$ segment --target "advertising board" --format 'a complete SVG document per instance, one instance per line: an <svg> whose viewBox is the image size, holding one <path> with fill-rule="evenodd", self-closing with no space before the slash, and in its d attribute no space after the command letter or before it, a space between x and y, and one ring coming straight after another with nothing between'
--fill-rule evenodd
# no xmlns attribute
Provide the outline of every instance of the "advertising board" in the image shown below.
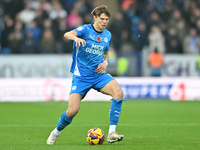
<svg viewBox="0 0 200 150"><path fill-rule="evenodd" d="M44 54L46 55L4 55L0 56L0 78L38 78L51 77L55 78L66 77L70 77L71 75L70 71L71 63L72 60L71 55L48 55Z"/></svg>
<svg viewBox="0 0 200 150"><path fill-rule="evenodd" d="M166 100L168 99L176 101L193 100L200 100L200 79L198 78L144 78L140 77L140 78L129 77L123 78L125 77L117 77L116 79L122 88L124 94L124 98L133 100L136 99L149 99ZM71 87L71 78L42 78L44 79L38 78L31 79L29 78L25 79L21 78L15 79L12 78L8 79L0 79L0 102L9 101L25 101L23 102L30 101L68 101ZM111 97L103 94L92 89L88 93L84 99L84 100L95 101L99 100L108 101L112 98Z"/></svg>

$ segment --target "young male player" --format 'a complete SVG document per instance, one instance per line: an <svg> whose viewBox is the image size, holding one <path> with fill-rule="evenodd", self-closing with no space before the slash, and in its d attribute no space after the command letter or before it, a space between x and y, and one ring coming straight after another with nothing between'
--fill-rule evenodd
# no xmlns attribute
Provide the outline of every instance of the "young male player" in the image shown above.
<svg viewBox="0 0 200 150"><path fill-rule="evenodd" d="M116 131L116 127L118 122L121 111L121 107L123 99L123 92L119 85L113 77L109 74L105 72L108 64L108 52L110 48L111 34L106 28L109 21L111 15L107 7L102 5L95 8L91 13L94 19L94 23L90 24L83 25L71 31L65 33L64 37L70 40L74 40L73 49L73 60L71 68L73 75L71 90L69 98L68 107L67 111L62 114L57 126L51 133L47 140L47 144L55 144L55 143L61 131L72 122L72 120L78 112L80 107L80 103L90 89L92 88L105 94L111 95L113 99L110 109L109 115L110 121L109 132L107 138L107 142L112 143L123 140L124 135L118 135Z"/></svg>

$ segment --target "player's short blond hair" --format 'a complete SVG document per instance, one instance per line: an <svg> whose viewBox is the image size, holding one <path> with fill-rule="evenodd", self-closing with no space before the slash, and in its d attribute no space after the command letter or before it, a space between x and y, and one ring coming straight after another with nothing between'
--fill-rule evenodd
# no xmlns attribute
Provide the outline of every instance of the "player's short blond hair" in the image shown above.
<svg viewBox="0 0 200 150"><path fill-rule="evenodd" d="M104 13L104 14L110 18L111 16L111 14L107 6L105 5L101 5L99 6L98 6L95 8L94 9L91 13L93 16L98 17L96 16L100 17L100 15Z"/></svg>

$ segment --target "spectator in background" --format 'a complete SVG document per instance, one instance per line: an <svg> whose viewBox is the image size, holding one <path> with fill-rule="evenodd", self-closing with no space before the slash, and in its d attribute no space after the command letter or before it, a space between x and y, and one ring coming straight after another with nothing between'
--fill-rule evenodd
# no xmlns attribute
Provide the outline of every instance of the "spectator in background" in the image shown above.
<svg viewBox="0 0 200 150"><path fill-rule="evenodd" d="M62 6L58 0L53 0L52 3L53 8L50 12L49 17L52 21L53 20L60 18L66 18L68 14L67 11L62 8Z"/></svg>
<svg viewBox="0 0 200 150"><path fill-rule="evenodd" d="M195 27L196 23L197 20L200 19L200 10L197 4L195 3L197 2L193 2L191 6L190 19L190 25L191 27Z"/></svg>
<svg viewBox="0 0 200 150"><path fill-rule="evenodd" d="M24 43L23 34L22 33L18 31L14 31L11 35L10 33L9 40L9 46L11 50L11 53L14 54L20 54L22 51L23 41Z"/></svg>
<svg viewBox="0 0 200 150"><path fill-rule="evenodd" d="M63 37L64 33L68 30L68 25L67 27L66 21L65 19L61 19L59 20L58 35L59 35L57 39L55 40L57 41L56 44L56 53L63 53L72 54L73 50L73 48L71 46L73 42L72 41L67 39Z"/></svg>
<svg viewBox="0 0 200 150"><path fill-rule="evenodd" d="M122 12L116 12L112 21L109 27L110 32L111 30L112 36L112 43L115 50L119 53L120 50L122 45L123 39L123 38L127 38L128 37L123 37L125 33L126 31L127 33L128 28L127 30L128 26L127 27L126 23L123 18L124 18L124 14L123 16Z"/></svg>
<svg viewBox="0 0 200 150"><path fill-rule="evenodd" d="M168 30L168 34L167 34L166 38L165 42L166 40L166 53L181 53L183 52L181 44L179 39L177 35L176 29L174 27L170 27Z"/></svg>
<svg viewBox="0 0 200 150"><path fill-rule="evenodd" d="M58 34L57 41L58 41L62 40L63 36L62 36L68 29L65 18L57 20L59 21L58 24Z"/></svg>
<svg viewBox="0 0 200 150"><path fill-rule="evenodd" d="M176 9L173 11L172 18L169 19L168 23L168 27L172 27L176 28L177 25L179 21L180 21L184 22L185 25L185 21L185 20L182 16L180 11L177 9Z"/></svg>
<svg viewBox="0 0 200 150"><path fill-rule="evenodd" d="M71 43L71 42L66 44L67 40L64 39L66 38L63 38L64 33L68 30L68 28L66 24L66 20L64 19L59 19L58 26L58 32L57 30L58 34L57 32L58 37L56 37L56 53L64 53L67 48L69 48L71 52L71 48L70 48L71 46L66 45ZM67 50L66 52L68 53Z"/></svg>
<svg viewBox="0 0 200 150"><path fill-rule="evenodd" d="M145 22L141 21L138 23L138 29L134 37L135 48L138 50L142 50L144 46L148 46L148 33Z"/></svg>
<svg viewBox="0 0 200 150"><path fill-rule="evenodd" d="M59 29L60 27L59 28L60 24L59 23L63 21L59 21L64 19L57 19L53 21L49 19L45 19L43 23L43 31L42 29L43 33L46 29L50 29L53 33L54 37L55 37L56 41L58 41L64 37L59 34L61 34Z"/></svg>
<svg viewBox="0 0 200 150"><path fill-rule="evenodd" d="M40 43L40 48L42 51L42 53L55 53L56 51L56 41L53 35L53 33L50 29L46 29L43 33Z"/></svg>
<svg viewBox="0 0 200 150"><path fill-rule="evenodd" d="M199 76L200 76L200 54L197 59L196 66L197 71Z"/></svg>
<svg viewBox="0 0 200 150"><path fill-rule="evenodd" d="M199 54L200 52L200 39L198 35L197 36L197 32L195 28L190 28L189 33L185 38L183 44L183 49L185 54Z"/></svg>
<svg viewBox="0 0 200 150"><path fill-rule="evenodd" d="M136 0L123 0L121 4L122 9L125 11L129 10L131 6L132 7L133 7L137 5L137 4Z"/></svg>
<svg viewBox="0 0 200 150"><path fill-rule="evenodd" d="M146 2L141 3L143 2L139 1L139 5L137 6L141 7L140 10L140 16L145 22L147 24L149 20L149 16L154 10L155 9L151 6L153 5L147 4L148 5L144 4ZM149 26L146 27L149 28Z"/></svg>
<svg viewBox="0 0 200 150"><path fill-rule="evenodd" d="M20 54L22 52L22 48L24 40L24 37L23 26L22 22L16 22L14 27L14 31L13 29L12 33L9 34L9 48L11 49L11 53L16 54Z"/></svg>
<svg viewBox="0 0 200 150"><path fill-rule="evenodd" d="M63 37L63 38L58 44L56 50L57 53L64 54L62 53L68 54L72 54L73 53L73 49L71 45L73 45L73 41L67 39Z"/></svg>
<svg viewBox="0 0 200 150"><path fill-rule="evenodd" d="M69 30L77 27L80 26L80 25L86 23L84 24L89 24L93 21L92 20L91 14L90 14L93 9L91 6L92 4L90 3L94 1L86 0L88 1L84 0L79 0L75 2L73 6L70 10L70 16L67 17L66 21L69 28Z"/></svg>
<svg viewBox="0 0 200 150"><path fill-rule="evenodd" d="M83 15L83 19L84 23L82 24L90 24L92 22L92 18L90 13L86 13Z"/></svg>
<svg viewBox="0 0 200 150"><path fill-rule="evenodd" d="M121 48L118 54L125 55L130 54L130 56L135 49L133 42L129 41L124 41L121 46ZM125 36L127 36L126 34Z"/></svg>
<svg viewBox="0 0 200 150"><path fill-rule="evenodd" d="M111 45L109 53L109 57L108 64L110 65L107 66L107 70L109 70L109 73L113 75L111 76L116 76L117 74L116 75L117 69L117 63L118 59L117 61L117 55L115 51L115 50L112 45Z"/></svg>
<svg viewBox="0 0 200 150"><path fill-rule="evenodd" d="M151 69L151 76L161 76L161 70L163 63L163 56L160 52L159 54L157 47L156 49L155 47L154 52L150 53L148 60L149 60L149 64Z"/></svg>
<svg viewBox="0 0 200 150"><path fill-rule="evenodd" d="M14 21L9 15L5 15L4 17L5 23L5 27L3 31L2 32L1 44L2 48L1 53L6 54L12 53L11 52L11 51L9 47L9 35L13 32L14 26Z"/></svg>
<svg viewBox="0 0 200 150"><path fill-rule="evenodd" d="M197 34L200 35L200 17L196 22L196 27L195 25L197 32Z"/></svg>
<svg viewBox="0 0 200 150"><path fill-rule="evenodd" d="M161 22L160 26L159 27L161 31L161 33L162 33L165 38L168 32L167 29L168 31L168 27L165 22Z"/></svg>
<svg viewBox="0 0 200 150"><path fill-rule="evenodd" d="M51 23L51 27L54 35L57 42L62 38L59 31L59 26L60 20L66 19L67 15L68 17L68 12L64 9L63 8L59 1L57 0L52 0L51 5L52 3L52 10L51 8L49 16Z"/></svg>
<svg viewBox="0 0 200 150"><path fill-rule="evenodd" d="M83 24L83 22L82 18L79 14L79 11L76 9L72 9L70 13L66 19L67 27L68 25L68 30L70 30L76 28L82 24Z"/></svg>
<svg viewBox="0 0 200 150"><path fill-rule="evenodd" d="M190 20L190 15L191 5L191 1L189 0L184 0L182 6L180 7L179 8L181 12L182 16L184 16L185 20Z"/></svg>
<svg viewBox="0 0 200 150"><path fill-rule="evenodd" d="M14 31L18 31L22 33L23 35L24 31L24 24L22 22L18 21L19 22L15 22L14 29Z"/></svg>
<svg viewBox="0 0 200 150"><path fill-rule="evenodd" d="M74 6L72 8L77 11L79 15L84 14L87 12L88 8L87 9L87 5L85 1L86 0L78 0L75 4L74 2Z"/></svg>
<svg viewBox="0 0 200 150"><path fill-rule="evenodd" d="M146 42L143 38L147 37L141 34L144 32L139 29L141 28L145 27L139 23L143 20L146 25L146 31L150 34L152 26L158 26L166 40L169 38L168 30L170 27L174 27L180 42L179 46L183 47L183 42L188 31L189 26L190 27L196 28L198 36L200 33L200 0L180 0L176 1L170 0L120 0L119 13L123 13L122 23L119 19L116 24L114 17L110 22L110 26L112 24L117 27L116 31L121 33L115 41L114 31L113 34L113 45L117 51L117 53L121 53L121 48L130 49L141 49ZM44 31L46 28L45 24L46 20L50 18L49 23L57 44L56 51L61 53L66 52L70 53L71 49L68 51L66 47L69 41L63 40L61 33L65 27L63 25L63 20L65 20L66 27L66 31L70 30L70 28L75 28L81 24L86 24L92 21L90 13L92 9L100 4L98 0L30 0L6 0L4 1L0 1L0 37L2 50L1 53L11 53L10 46L11 39L14 40L14 38L9 39L10 34L15 35L15 39L19 34L13 30L14 25L21 21L23 25L23 29L29 27L29 22L35 21L37 27ZM125 24L124 30L121 32L120 25ZM176 52L170 48L171 52L167 48L168 53ZM25 31L23 37L27 36ZM110 27L111 30L115 28L114 27ZM137 38L139 34L141 38ZM158 48L159 52L162 49ZM68 14L70 17L67 19Z"/></svg>
<svg viewBox="0 0 200 150"><path fill-rule="evenodd" d="M149 48L152 53L155 49L156 47L158 50L158 52L164 54L165 52L165 39L163 35L158 26L152 26L151 30L148 36L149 44Z"/></svg>
<svg viewBox="0 0 200 150"><path fill-rule="evenodd" d="M162 20L166 23L171 17L172 15L173 10L177 7L174 5L172 0L166 0L166 3L162 12L161 15Z"/></svg>
<svg viewBox="0 0 200 150"><path fill-rule="evenodd" d="M30 31L25 34L25 38L22 49L22 53L26 54L30 54L39 53L40 52L37 44L36 43L35 38L34 40L33 33Z"/></svg>
<svg viewBox="0 0 200 150"><path fill-rule="evenodd" d="M1 34L5 27L5 23L3 18L3 14L4 10L3 11L3 6L1 6L2 5L0 1L0 41L1 41ZM0 43L0 48L1 46L1 42Z"/></svg>
<svg viewBox="0 0 200 150"><path fill-rule="evenodd" d="M33 38L35 40L34 44L35 43L37 47L39 45L39 43L41 36L41 32L42 32L40 28L38 27L36 22L35 21L31 21L25 28L24 33L25 31L25 34L29 32L32 32Z"/></svg>
<svg viewBox="0 0 200 150"><path fill-rule="evenodd" d="M180 45L182 48L183 41L188 32L188 29L186 23L183 21L181 20L177 22L176 29L176 33L180 41Z"/></svg>
<svg viewBox="0 0 200 150"><path fill-rule="evenodd" d="M49 19L45 19L43 22L43 30L47 29L51 29L54 33L55 31L53 27L52 22L50 19Z"/></svg>
<svg viewBox="0 0 200 150"><path fill-rule="evenodd" d="M153 11L153 12L149 14L149 19L148 17L147 23L146 21L148 31L154 26L155 26L159 27L162 21L159 15L156 11Z"/></svg>
<svg viewBox="0 0 200 150"><path fill-rule="evenodd" d="M128 70L129 61L128 60L126 57L120 57L118 58L117 67L117 75L120 76L127 76Z"/></svg>
<svg viewBox="0 0 200 150"><path fill-rule="evenodd" d="M74 4L78 1L76 0L60 0L62 5L66 11L67 10L69 13L72 8L73 8Z"/></svg>
<svg viewBox="0 0 200 150"><path fill-rule="evenodd" d="M21 12L20 10L19 16L21 21L27 26L34 20L36 16L36 12L30 8L29 4L30 3L26 2L25 7Z"/></svg>
<svg viewBox="0 0 200 150"><path fill-rule="evenodd" d="M36 16L34 20L40 29L41 29L43 28L43 24L44 20L48 18L49 17L47 11L44 10L43 7L42 3L40 3L37 8L36 11Z"/></svg>
<svg viewBox="0 0 200 150"><path fill-rule="evenodd" d="M20 11L24 9L25 2L24 1L26 0L0 0L1 5L0 3L0 5L4 7L5 11L4 13L5 15L9 15L11 18L15 18L15 15L20 12Z"/></svg>
<svg viewBox="0 0 200 150"><path fill-rule="evenodd" d="M41 0L40 3L42 6L43 11L47 12L48 13L51 11L53 6L52 5L50 1L48 0Z"/></svg>

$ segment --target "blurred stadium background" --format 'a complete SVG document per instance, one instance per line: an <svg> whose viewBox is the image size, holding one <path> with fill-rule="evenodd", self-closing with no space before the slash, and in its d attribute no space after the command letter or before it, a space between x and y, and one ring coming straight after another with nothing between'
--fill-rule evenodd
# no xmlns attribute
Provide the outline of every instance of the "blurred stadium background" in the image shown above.
<svg viewBox="0 0 200 150"><path fill-rule="evenodd" d="M109 65L107 71L115 77L122 87L125 94L125 99L152 99L191 100L200 100L200 82L199 78L200 72L200 0L98 0L0 0L0 6L0 101L49 101L53 100L58 101L67 100L71 84L71 76L69 69L71 64L72 46L72 42L63 38L64 33L83 24L92 22L92 17L90 13L95 7L101 4L107 5L111 11L112 17L107 28L112 32L112 40L110 54ZM85 100L108 100L111 98L91 90ZM158 51L159 59L155 56L150 60L150 55L154 53L155 49Z"/></svg>

